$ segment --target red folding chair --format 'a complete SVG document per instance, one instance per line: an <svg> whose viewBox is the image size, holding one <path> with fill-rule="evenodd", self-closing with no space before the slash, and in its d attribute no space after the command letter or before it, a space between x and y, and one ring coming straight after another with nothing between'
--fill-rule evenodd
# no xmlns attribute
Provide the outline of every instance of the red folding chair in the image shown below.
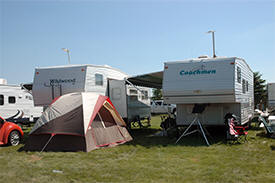
<svg viewBox="0 0 275 183"><path fill-rule="evenodd" d="M235 120L234 118L230 118L229 120L228 118L228 122L229 130L227 132L227 140L229 141L241 143L242 142L246 142L247 140L247 134L248 134L247 130L248 126L237 125L235 124Z"/></svg>

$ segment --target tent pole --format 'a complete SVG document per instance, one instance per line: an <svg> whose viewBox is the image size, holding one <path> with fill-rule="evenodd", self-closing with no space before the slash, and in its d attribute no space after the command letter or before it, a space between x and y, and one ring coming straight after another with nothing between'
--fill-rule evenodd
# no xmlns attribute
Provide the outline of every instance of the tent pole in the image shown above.
<svg viewBox="0 0 275 183"><path fill-rule="evenodd" d="M104 128L106 128L106 127L101 117L100 113L98 113L99 117Z"/></svg>
<svg viewBox="0 0 275 183"><path fill-rule="evenodd" d="M40 152L41 153L42 153L51 140L53 138L54 134L51 134L51 136L45 145Z"/></svg>

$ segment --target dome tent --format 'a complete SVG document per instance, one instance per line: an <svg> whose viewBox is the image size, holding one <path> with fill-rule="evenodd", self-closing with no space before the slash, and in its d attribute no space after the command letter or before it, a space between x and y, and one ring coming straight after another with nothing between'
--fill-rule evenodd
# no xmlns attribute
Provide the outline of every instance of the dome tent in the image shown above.
<svg viewBox="0 0 275 183"><path fill-rule="evenodd" d="M108 97L90 92L83 92L81 93L72 93L61 96L54 100L50 106L45 111L41 117L37 121L30 133L24 149L28 151L84 151L88 152L101 147L117 145L132 140L132 138L125 127L126 125Z"/></svg>

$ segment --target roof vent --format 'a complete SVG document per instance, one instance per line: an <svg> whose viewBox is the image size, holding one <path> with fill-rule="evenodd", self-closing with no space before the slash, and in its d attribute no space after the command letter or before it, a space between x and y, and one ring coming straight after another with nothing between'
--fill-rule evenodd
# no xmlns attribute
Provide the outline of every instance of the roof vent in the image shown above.
<svg viewBox="0 0 275 183"><path fill-rule="evenodd" d="M102 65L105 67L111 68L111 66L104 64L106 65Z"/></svg>
<svg viewBox="0 0 275 183"><path fill-rule="evenodd" d="M209 58L209 56L207 55L202 55L198 57L200 59L205 58Z"/></svg>

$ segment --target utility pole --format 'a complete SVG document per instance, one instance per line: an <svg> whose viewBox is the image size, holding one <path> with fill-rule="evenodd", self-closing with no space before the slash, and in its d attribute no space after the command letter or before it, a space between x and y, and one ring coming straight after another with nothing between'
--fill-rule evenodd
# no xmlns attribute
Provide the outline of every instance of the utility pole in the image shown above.
<svg viewBox="0 0 275 183"><path fill-rule="evenodd" d="M68 48L62 48L63 51L67 52L68 58L68 64L71 64L71 62L70 59L71 61L70 56L70 52Z"/></svg>
<svg viewBox="0 0 275 183"><path fill-rule="evenodd" d="M214 32L216 31L211 30L206 33L212 33L212 38L213 52L213 58L217 57L216 56L215 51L215 41Z"/></svg>

